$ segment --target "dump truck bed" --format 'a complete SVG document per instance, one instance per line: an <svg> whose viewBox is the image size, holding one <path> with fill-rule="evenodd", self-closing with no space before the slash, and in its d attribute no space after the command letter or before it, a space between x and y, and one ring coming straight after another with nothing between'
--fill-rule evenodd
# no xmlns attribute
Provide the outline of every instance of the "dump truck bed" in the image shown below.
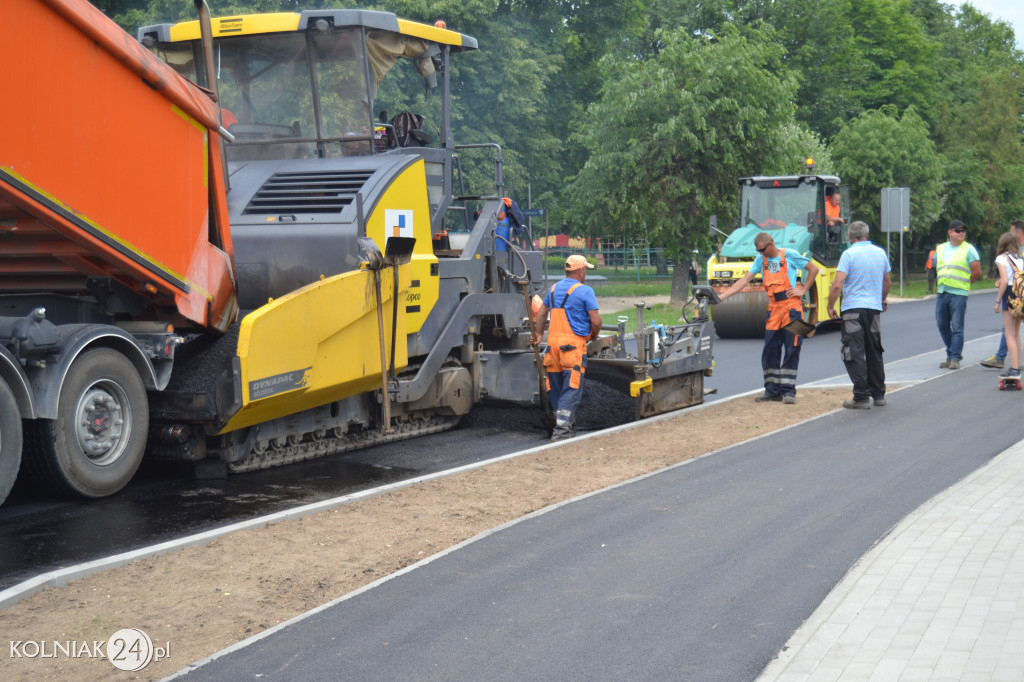
<svg viewBox="0 0 1024 682"><path fill-rule="evenodd" d="M25 0L10 4L0 28L0 62L10 66L0 71L0 91L5 92L5 105L0 108L0 294L45 294L98 299L101 308L119 319L158 319L188 327L224 330L236 314L231 244L221 166L218 108L207 95L152 55L86 0Z"/></svg>

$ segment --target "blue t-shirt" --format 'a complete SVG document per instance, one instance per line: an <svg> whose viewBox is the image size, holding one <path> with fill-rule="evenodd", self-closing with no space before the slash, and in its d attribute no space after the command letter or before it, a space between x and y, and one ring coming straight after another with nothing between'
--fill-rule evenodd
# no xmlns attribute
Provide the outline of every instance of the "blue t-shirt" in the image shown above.
<svg viewBox="0 0 1024 682"><path fill-rule="evenodd" d="M589 286L582 284L566 299L567 292L574 284L579 284L578 279L566 278L555 284L546 296L543 302L548 309L561 307L565 309L570 327L575 334L582 337L588 337L591 332L591 326L589 314L589 310L599 310L594 290ZM554 296L554 305L552 300Z"/></svg>
<svg viewBox="0 0 1024 682"><path fill-rule="evenodd" d="M791 287L795 287L797 282L797 274L798 270L805 270L809 260L798 252L790 249L782 249L785 254L787 265L787 274L790 281ZM762 254L758 254L755 258L749 272L762 275L766 266L769 272L777 272L781 266L781 257L769 258L765 258Z"/></svg>
<svg viewBox="0 0 1024 682"><path fill-rule="evenodd" d="M840 257L837 270L846 274L842 290L842 311L861 309L882 310L882 286L885 273L890 272L891 268L886 251L866 240L853 243Z"/></svg>

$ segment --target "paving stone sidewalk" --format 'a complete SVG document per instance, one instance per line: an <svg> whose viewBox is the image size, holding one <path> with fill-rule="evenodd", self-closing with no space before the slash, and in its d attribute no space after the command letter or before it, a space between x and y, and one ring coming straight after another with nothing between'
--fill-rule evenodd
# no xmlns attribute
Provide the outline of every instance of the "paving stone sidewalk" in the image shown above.
<svg viewBox="0 0 1024 682"><path fill-rule="evenodd" d="M987 465L929 501L900 523L857 563L808 620L793 635L783 652L767 666L759 681L889 680L903 682L953 680L1024 681L1024 442L998 455Z"/></svg>

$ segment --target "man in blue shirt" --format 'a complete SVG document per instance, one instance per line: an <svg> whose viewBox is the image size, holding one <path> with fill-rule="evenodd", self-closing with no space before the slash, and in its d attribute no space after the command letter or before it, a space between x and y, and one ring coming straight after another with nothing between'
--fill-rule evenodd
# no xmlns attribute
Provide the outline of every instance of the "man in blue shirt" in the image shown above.
<svg viewBox="0 0 1024 682"><path fill-rule="evenodd" d="M565 263L565 278L553 286L535 314L535 334L531 340L532 345L540 344L551 311L551 319L544 359L550 403L556 420L551 440L555 441L574 436L576 412L580 402L587 363L587 341L598 338L602 324L594 289L584 284L587 270L595 267L582 255L571 255Z"/></svg>
<svg viewBox="0 0 1024 682"><path fill-rule="evenodd" d="M853 383L853 400L844 401L843 407L853 409L871 409L873 400L876 406L885 406L885 379L880 327L880 315L887 307L887 298L891 284L889 259L885 251L868 241L869 226L861 221L854 221L847 230L851 246L840 257L835 279L829 293L827 308L831 320L840 318L834 306L842 293L841 354L848 373Z"/></svg>

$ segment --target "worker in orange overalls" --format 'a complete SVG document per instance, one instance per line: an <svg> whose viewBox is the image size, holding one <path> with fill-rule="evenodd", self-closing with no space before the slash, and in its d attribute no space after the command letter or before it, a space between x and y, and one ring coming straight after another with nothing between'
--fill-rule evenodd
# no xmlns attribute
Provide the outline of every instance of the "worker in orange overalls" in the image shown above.
<svg viewBox="0 0 1024 682"><path fill-rule="evenodd" d="M789 404L795 403L797 370L803 337L783 328L794 320L802 319L802 296L817 276L820 269L795 250L777 248L771 235L763 231L755 237L754 244L758 253L748 273L719 295L723 301L747 287L757 274L762 274L764 286L769 298L764 344L761 361L764 375L764 393L756 398L757 402L780 401ZM802 283L797 284L797 272L804 270Z"/></svg>
<svg viewBox="0 0 1024 682"><path fill-rule="evenodd" d="M531 340L532 345L538 345L543 337L550 310L550 323L544 360L549 398L556 422L551 437L552 442L575 436L575 418L582 392L587 362L587 342L598 337L602 323L594 290L585 284L587 270L595 267L582 255L571 255L565 263L565 278L553 286L535 313L535 333Z"/></svg>

